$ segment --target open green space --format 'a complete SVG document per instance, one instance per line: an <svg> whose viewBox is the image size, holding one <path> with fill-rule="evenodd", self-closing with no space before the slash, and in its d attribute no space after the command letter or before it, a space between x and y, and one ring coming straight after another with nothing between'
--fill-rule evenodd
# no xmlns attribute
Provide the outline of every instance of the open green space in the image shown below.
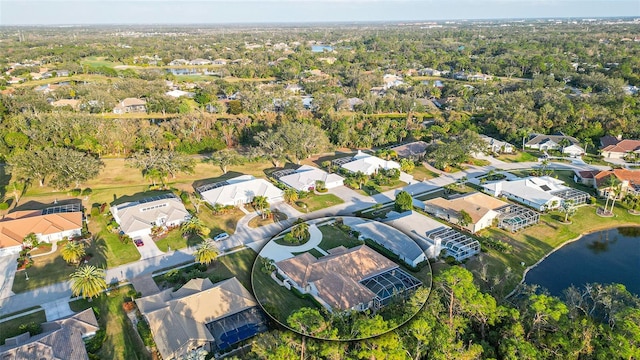
<svg viewBox="0 0 640 360"><path fill-rule="evenodd" d="M322 232L323 238L318 247L326 251L334 248L339 246L343 246L347 248L352 248L363 244L363 242L355 238L345 231L341 229L334 225L322 225L317 228Z"/></svg>
<svg viewBox="0 0 640 360"><path fill-rule="evenodd" d="M182 231L178 228L176 228L168 232L166 236L156 241L155 242L158 247L161 251L166 252L170 250L168 249L175 250L182 249L188 247L195 246L203 241L202 237L196 234L189 234L186 238L182 235Z"/></svg>
<svg viewBox="0 0 640 360"><path fill-rule="evenodd" d="M252 280L253 290L257 299L270 315L284 322L289 316L292 313L303 307L317 308L316 303L307 297L300 297L284 287L279 285L266 273L262 271L258 265L252 273Z"/></svg>
<svg viewBox="0 0 640 360"><path fill-rule="evenodd" d="M109 217L104 215L100 215L89 223L89 230L93 233L96 240L102 247L100 248L101 252L106 260L106 265L110 268L136 261L141 257L135 245L132 241L126 243L120 240L120 236L116 233L112 232L107 229L107 224Z"/></svg>
<svg viewBox="0 0 640 360"><path fill-rule="evenodd" d="M521 152L523 151L512 154L501 154L498 156L496 156L496 159L506 162L510 163L527 162L533 162L537 161L537 156L528 152Z"/></svg>
<svg viewBox="0 0 640 360"><path fill-rule="evenodd" d="M430 170L426 168L424 164L418 164L420 165L416 165L414 169L411 173L411 174L414 178L414 179L422 181L438 177L440 175L439 174Z"/></svg>
<svg viewBox="0 0 640 360"><path fill-rule="evenodd" d="M467 262L466 267L474 272L476 279L484 290L488 290L493 287L495 292L496 287L490 284L492 278L502 279L499 286L502 290L495 295L504 296L520 282L525 268L534 264L555 248L568 241L576 238L583 234L604 229L622 226L639 226L638 218L628 213L625 208L616 204L615 217L605 218L596 215L596 206L585 206L579 207L576 213L571 219L571 224L563 224L564 215L556 212L541 215L539 224L529 227L517 233L511 233L501 229L493 228L482 230L478 235L482 237L488 237L506 242L514 248L511 252L505 253L489 248L480 255L482 260L475 257ZM507 267L512 276L505 276ZM484 266L486 275L482 275ZM603 201L598 204L604 205Z"/></svg>
<svg viewBox="0 0 640 360"><path fill-rule="evenodd" d="M315 194L310 194L308 196L293 203L292 206L299 211L304 212L313 212L322 209L330 207L336 205L344 203L342 199L337 196L333 194L325 194L321 195ZM303 203L306 205L306 209L298 205Z"/></svg>
<svg viewBox="0 0 640 360"><path fill-rule="evenodd" d="M46 316L44 310L42 310L37 312L19 317L14 319L3 322L0 323L0 345L4 344L6 339L19 335L25 332L23 328L22 330L20 326L32 323L39 325L44 322L46 322Z"/></svg>
<svg viewBox="0 0 640 360"><path fill-rule="evenodd" d="M12 290L16 293L22 292L57 283L69 280L71 274L76 270L78 265L70 265L62 259L61 250L66 242L60 241L58 245L57 251L51 254L33 258L34 262L32 267L17 272L14 281ZM108 255L108 246L103 239L98 238L91 241L87 241L86 253L90 258L87 264L103 267L105 266L105 260ZM134 247L133 251L137 252Z"/></svg>
<svg viewBox="0 0 640 360"><path fill-rule="evenodd" d="M136 293L132 286L125 286L118 289L111 290L109 295L103 294L91 301L80 299L69 303L72 310L78 312L89 308L93 308L99 323L101 331L105 331L106 335L105 340L99 350L95 352L96 358L103 359L129 359L133 360L152 359L128 318L123 308L124 302L129 300L130 293Z"/></svg>
<svg viewBox="0 0 640 360"><path fill-rule="evenodd" d="M84 58L80 61L81 65L87 65L93 67L108 67L112 68L119 65L123 65L123 63L119 62L115 62L106 60L106 57L93 56L89 56Z"/></svg>
<svg viewBox="0 0 640 360"><path fill-rule="evenodd" d="M220 256L219 261L226 266L230 273L238 279L247 289L251 290L251 273L253 265L257 256L256 252L249 248L247 248L221 257Z"/></svg>

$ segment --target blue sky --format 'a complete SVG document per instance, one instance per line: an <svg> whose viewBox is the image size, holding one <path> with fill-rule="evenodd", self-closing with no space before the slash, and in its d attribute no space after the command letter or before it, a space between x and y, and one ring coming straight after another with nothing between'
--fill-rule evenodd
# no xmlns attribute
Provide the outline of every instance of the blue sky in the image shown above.
<svg viewBox="0 0 640 360"><path fill-rule="evenodd" d="M206 24L229 23L280 23L380 21L469 19L576 17L640 16L640 0L198 0L175 0L171 1L143 0L116 1L110 0L85 0L81 1L51 0L0 0L0 25L108 24Z"/></svg>

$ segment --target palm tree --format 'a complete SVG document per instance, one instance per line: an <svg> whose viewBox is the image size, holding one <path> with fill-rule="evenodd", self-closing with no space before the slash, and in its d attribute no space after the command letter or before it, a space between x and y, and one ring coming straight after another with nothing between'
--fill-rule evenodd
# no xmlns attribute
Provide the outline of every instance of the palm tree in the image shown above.
<svg viewBox="0 0 640 360"><path fill-rule="evenodd" d="M62 248L61 253L63 260L70 264L72 263L74 264L79 263L83 256L86 254L84 244L74 241L70 241Z"/></svg>
<svg viewBox="0 0 640 360"><path fill-rule="evenodd" d="M606 214L608 206L609 200L610 198L611 200L611 191L615 188L618 183L618 181L614 174L610 175L609 176L608 181L605 186L606 189L608 189L607 192L606 200L605 204L604 211ZM612 209L613 211L613 206Z"/></svg>
<svg viewBox="0 0 640 360"><path fill-rule="evenodd" d="M569 220L569 218L575 214L576 208L573 200L564 200L561 205L560 210L561 211L565 213L565 217L564 221L566 224Z"/></svg>
<svg viewBox="0 0 640 360"><path fill-rule="evenodd" d="M563 137L559 142L558 144L561 146L561 153L564 154L564 148L571 145L571 142L565 137Z"/></svg>
<svg viewBox="0 0 640 360"><path fill-rule="evenodd" d="M265 220L265 215L263 211L265 209L269 207L269 205L268 200L266 196L255 196L252 202L253 205L256 210L261 214L263 220L264 218Z"/></svg>
<svg viewBox="0 0 640 360"><path fill-rule="evenodd" d="M621 193L622 193L621 184L618 183L617 185L612 188L609 189L609 194L613 195L612 196L612 203L610 212L612 213L614 209L616 200L617 200Z"/></svg>
<svg viewBox="0 0 640 360"><path fill-rule="evenodd" d="M298 200L299 198L299 194L297 190L293 188L287 188L284 192L284 200L289 204L290 204Z"/></svg>
<svg viewBox="0 0 640 360"><path fill-rule="evenodd" d="M216 259L218 255L218 251L212 241L208 240L199 245L194 255L196 261L203 264L208 266L211 263Z"/></svg>
<svg viewBox="0 0 640 360"><path fill-rule="evenodd" d="M80 296L91 299L97 296L107 288L107 284L105 278L106 274L104 269L99 268L92 265L86 265L78 268L71 276L71 289L74 296Z"/></svg>
<svg viewBox="0 0 640 360"><path fill-rule="evenodd" d="M197 217L193 216L188 220L181 225L181 229L183 234L191 234L198 233L204 237L208 236L211 230Z"/></svg>
<svg viewBox="0 0 640 360"><path fill-rule="evenodd" d="M301 241L306 238L309 232L309 225L305 222L299 224L292 228L291 232L293 236L297 238L300 242Z"/></svg>
<svg viewBox="0 0 640 360"><path fill-rule="evenodd" d="M583 143L585 151L586 154L588 151L588 147L590 146L594 146L593 140L591 138L587 137L588 138L583 139Z"/></svg>
<svg viewBox="0 0 640 360"><path fill-rule="evenodd" d="M359 185L359 189L362 189L362 187L368 180L369 179L367 175L359 171L355 174L354 179L358 184Z"/></svg>

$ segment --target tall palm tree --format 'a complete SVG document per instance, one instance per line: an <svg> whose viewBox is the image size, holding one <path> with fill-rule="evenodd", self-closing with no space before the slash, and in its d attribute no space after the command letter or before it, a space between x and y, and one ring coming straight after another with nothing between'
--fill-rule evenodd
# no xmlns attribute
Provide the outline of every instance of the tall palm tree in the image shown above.
<svg viewBox="0 0 640 360"><path fill-rule="evenodd" d="M213 242L208 240L199 245L194 255L196 261L203 264L208 266L211 263L217 258L218 254L218 250L215 246Z"/></svg>
<svg viewBox="0 0 640 360"><path fill-rule="evenodd" d="M612 196L612 203L610 212L612 213L614 209L616 201L621 194L622 193L621 184L620 185L619 183L609 190L609 194L613 195Z"/></svg>
<svg viewBox="0 0 640 360"><path fill-rule="evenodd" d="M97 296L107 288L107 284L105 278L106 274L104 269L99 268L92 265L86 265L78 268L71 276L71 289L74 296L80 296L91 299Z"/></svg>
<svg viewBox="0 0 640 360"><path fill-rule="evenodd" d="M306 238L309 232L309 225L305 222L299 224L292 228L291 232L293 236L297 238L300 242L301 241Z"/></svg>
<svg viewBox="0 0 640 360"><path fill-rule="evenodd" d="M86 253L85 248L83 243L75 241L70 241L62 248L61 253L63 260L70 264L72 263L74 264L79 263L82 258Z"/></svg>
<svg viewBox="0 0 640 360"><path fill-rule="evenodd" d="M293 188L287 188L284 192L284 200L288 203L290 204L298 200L299 198L299 194L297 190Z"/></svg>
<svg viewBox="0 0 640 360"><path fill-rule="evenodd" d="M208 236L211 230L197 217L193 216L188 220L181 225L181 229L184 234L191 234L198 233L204 237Z"/></svg>
<svg viewBox="0 0 640 360"><path fill-rule="evenodd" d="M618 182L617 178L613 174L609 176L608 180L605 186L608 189L606 199L604 210L605 214L607 211L609 201L611 198L611 191L617 186ZM612 209L613 211L613 206Z"/></svg>
<svg viewBox="0 0 640 360"><path fill-rule="evenodd" d="M263 220L264 218L265 220L265 215L263 210L269 207L269 205L268 200L266 196L255 196L252 202L253 205L256 209L261 215Z"/></svg>

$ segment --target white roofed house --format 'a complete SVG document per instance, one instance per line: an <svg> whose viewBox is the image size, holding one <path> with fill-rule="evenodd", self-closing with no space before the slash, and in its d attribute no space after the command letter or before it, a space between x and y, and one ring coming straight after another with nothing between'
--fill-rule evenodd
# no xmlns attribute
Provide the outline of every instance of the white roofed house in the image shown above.
<svg viewBox="0 0 640 360"><path fill-rule="evenodd" d="M491 153L495 154L499 154L503 153L508 154L512 153L514 150L514 146L507 142L498 140L488 136L484 135L480 135L481 139L487 143L487 150Z"/></svg>
<svg viewBox="0 0 640 360"><path fill-rule="evenodd" d="M579 142L576 138L562 134L555 135L533 134L529 136L529 140L524 144L525 148L537 149L542 151L553 150L561 150L562 152L571 156L578 156L584 154L585 150L581 147Z"/></svg>
<svg viewBox="0 0 640 360"><path fill-rule="evenodd" d="M563 201L570 200L576 205L584 204L589 199L590 195L582 191L565 186L563 181L547 176L541 177L529 177L522 179L511 181L500 181L484 185L482 190L496 197L503 196L515 201L523 204L540 211L552 210L560 207Z"/></svg>
<svg viewBox="0 0 640 360"><path fill-rule="evenodd" d="M343 185L344 178L338 174L328 173L325 171L308 165L304 165L295 170L290 169L278 171L273 174L278 180L286 185L299 191L307 191L315 189L317 180L325 183L325 188L330 189Z"/></svg>
<svg viewBox="0 0 640 360"><path fill-rule="evenodd" d="M236 206L251 203L255 196L265 196L270 204L284 201L284 192L276 187L268 181L264 179L259 179L249 175L241 175L241 176L216 183L208 184L196 188L199 194L211 205L218 204L225 206L229 205Z"/></svg>
<svg viewBox="0 0 640 360"><path fill-rule="evenodd" d="M158 226L172 227L177 226L188 220L191 216L182 203L181 200L171 193L161 195L147 198L133 202L125 203L111 207L111 212L115 220L120 226L120 230L131 237L143 236L150 234L153 227Z"/></svg>
<svg viewBox="0 0 640 360"><path fill-rule="evenodd" d="M212 63L211 60L199 58L197 59L192 60L188 63L191 65L208 65Z"/></svg>
<svg viewBox="0 0 640 360"><path fill-rule="evenodd" d="M146 113L147 109L146 108L146 101L142 99L132 98L126 98L118 103L113 109L113 113L117 114L132 113Z"/></svg>
<svg viewBox="0 0 640 360"><path fill-rule="evenodd" d="M357 154L347 162L340 164L342 168L353 173L361 172L367 175L371 175L375 173L380 169L388 170L393 169L400 169L400 164L394 161L388 160L384 160L375 156L364 153L362 151L358 150Z"/></svg>

